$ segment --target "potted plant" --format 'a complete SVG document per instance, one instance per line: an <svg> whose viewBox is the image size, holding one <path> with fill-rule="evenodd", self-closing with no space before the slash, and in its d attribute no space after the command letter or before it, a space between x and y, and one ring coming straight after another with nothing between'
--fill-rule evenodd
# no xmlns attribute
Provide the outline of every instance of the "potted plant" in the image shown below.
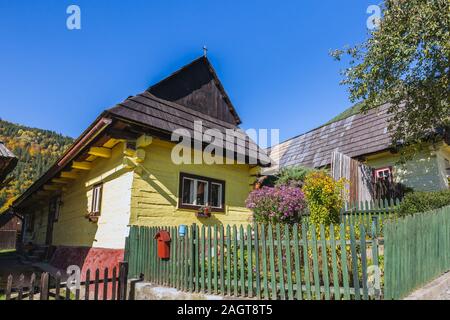
<svg viewBox="0 0 450 320"><path fill-rule="evenodd" d="M197 217L204 218L210 218L211 216L211 207L208 205L204 205L199 208L196 214Z"/></svg>

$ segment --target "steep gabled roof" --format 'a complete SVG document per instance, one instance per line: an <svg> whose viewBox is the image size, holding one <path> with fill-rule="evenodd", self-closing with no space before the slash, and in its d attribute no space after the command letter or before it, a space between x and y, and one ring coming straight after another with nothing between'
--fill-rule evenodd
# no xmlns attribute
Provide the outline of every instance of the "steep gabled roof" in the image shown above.
<svg viewBox="0 0 450 320"><path fill-rule="evenodd" d="M0 185L6 177L15 167L18 161L18 160L14 154L1 142L0 143Z"/></svg>
<svg viewBox="0 0 450 320"><path fill-rule="evenodd" d="M331 160L331 155L333 151L338 151L351 157L355 157L373 153L389 149L391 145L390 135L388 131L388 124L389 114L387 113L388 103L381 106L370 110L366 113L359 113L338 121L325 125L293 138L273 147L269 151L270 156L273 161L279 163L279 168L297 165L311 167L322 167L330 164Z"/></svg>
<svg viewBox="0 0 450 320"><path fill-rule="evenodd" d="M147 91L129 98L107 111L107 113L124 121L129 121L156 130L169 137L174 130L181 129L186 129L193 138L195 130L194 121L202 121L202 133L204 136L206 130L211 129L217 130L223 134L225 139L226 130L231 131L237 136L233 148L237 151L239 145L245 148L245 155L257 154L260 166L270 164L270 160L264 151L239 128L237 126L176 103L164 100L156 97ZM211 137L207 133L205 137Z"/></svg>
<svg viewBox="0 0 450 320"><path fill-rule="evenodd" d="M157 97L147 90L142 93L128 98L115 106L102 112L97 118L73 143L55 163L17 199L13 202L13 207L21 207L28 197L61 172L69 167L71 162L87 154L87 150L91 145L102 142L106 138L117 136L123 138L136 139L141 133L148 133L164 139L170 139L172 132L177 129L186 129L190 137L194 137L195 128L193 123L198 120L202 120L202 134L207 137L206 129L215 129L225 134L228 129L235 133L235 139L233 144L234 156L239 160L243 159L239 147L243 148L246 163L257 164L264 166L270 165L270 160L265 151L258 147L234 122L230 123L202 111L195 110L192 106L183 105Z"/></svg>
<svg viewBox="0 0 450 320"><path fill-rule="evenodd" d="M236 125L240 125L241 121L235 109L223 87L214 69L209 61L206 57L201 57L188 64L164 79L148 88L147 91L155 96L164 100L176 103L208 115L218 119Z"/></svg>

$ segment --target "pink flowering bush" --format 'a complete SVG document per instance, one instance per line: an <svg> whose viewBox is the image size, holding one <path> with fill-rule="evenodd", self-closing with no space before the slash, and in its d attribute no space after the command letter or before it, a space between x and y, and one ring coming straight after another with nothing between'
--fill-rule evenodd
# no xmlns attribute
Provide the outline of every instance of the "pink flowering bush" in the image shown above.
<svg viewBox="0 0 450 320"><path fill-rule="evenodd" d="M291 224L301 222L301 216L306 207L306 202L303 193L300 188L292 186L282 185L281 186L269 187L265 186L259 189L253 190L249 195L246 201L246 206L253 211L254 219L256 222L269 223L280 223Z"/></svg>

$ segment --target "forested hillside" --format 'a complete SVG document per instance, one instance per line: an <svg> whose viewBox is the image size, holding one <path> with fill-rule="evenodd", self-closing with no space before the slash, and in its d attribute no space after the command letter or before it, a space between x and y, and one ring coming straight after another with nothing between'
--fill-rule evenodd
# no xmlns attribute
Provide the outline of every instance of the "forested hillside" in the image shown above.
<svg viewBox="0 0 450 320"><path fill-rule="evenodd" d="M63 136L55 132L51 131L28 127L8 122L0 119L0 139L19 159L16 169L9 175L14 178L9 185L0 191L0 213L4 210L8 203L25 190L51 166L62 154L72 142L72 138Z"/></svg>

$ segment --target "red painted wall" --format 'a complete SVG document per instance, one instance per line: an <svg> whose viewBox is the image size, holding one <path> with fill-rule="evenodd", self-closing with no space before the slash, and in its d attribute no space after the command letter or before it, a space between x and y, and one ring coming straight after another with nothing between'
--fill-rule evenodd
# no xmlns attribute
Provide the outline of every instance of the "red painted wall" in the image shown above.
<svg viewBox="0 0 450 320"><path fill-rule="evenodd" d="M93 276L97 268L102 271L106 267L112 272L113 267L118 267L119 262L123 260L124 253L124 249L111 249L103 248L81 247L58 246L55 251L50 261L50 264L57 268L65 270L70 265L76 265L80 267L84 279L85 272L89 269Z"/></svg>
<svg viewBox="0 0 450 320"><path fill-rule="evenodd" d="M86 277L86 271L90 269L90 278L92 281L95 277L95 272L98 268L100 272L100 279L103 279L104 275L104 269L108 267L108 278L112 278L113 268L117 268L116 274L118 275L119 269L119 262L123 261L124 253L124 249L90 248L92 247L80 247L58 246L55 250L50 261L51 265L65 272L68 266L73 265L79 266L81 270L81 281L84 281ZM103 299L103 285L100 283L99 290L99 298ZM108 284L108 297L111 297L112 293L111 283ZM93 297L94 285L90 285L90 292L91 300Z"/></svg>

